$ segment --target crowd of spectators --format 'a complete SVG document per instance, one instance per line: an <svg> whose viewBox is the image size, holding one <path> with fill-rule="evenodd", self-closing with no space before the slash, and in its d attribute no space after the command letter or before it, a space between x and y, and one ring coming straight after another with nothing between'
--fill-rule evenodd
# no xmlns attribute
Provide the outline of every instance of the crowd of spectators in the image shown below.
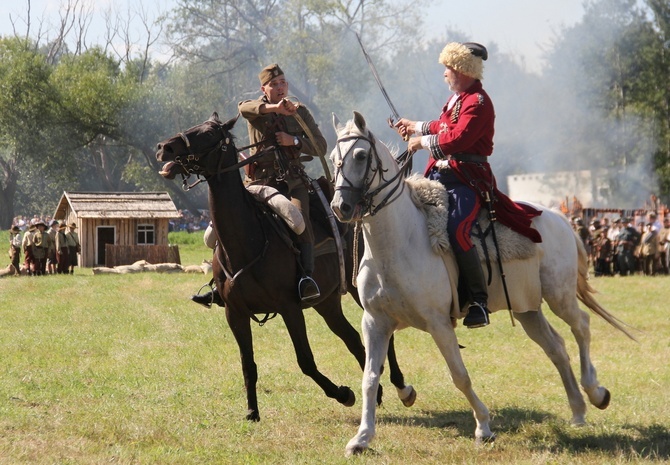
<svg viewBox="0 0 670 465"><path fill-rule="evenodd" d="M179 217L169 221L169 232L178 231L184 231L190 233L197 231L205 231L210 222L210 218L208 210L199 210L196 215L192 214L189 210L178 210Z"/></svg>
<svg viewBox="0 0 670 465"><path fill-rule="evenodd" d="M666 216L661 222L657 211L639 211L630 216L613 216L609 215L593 216L587 225L582 217L572 217L573 228L581 239L587 251L595 276L627 276L637 274L649 276L668 275L670 266L670 216Z"/></svg>
<svg viewBox="0 0 670 465"><path fill-rule="evenodd" d="M78 256L81 252L81 246L74 222L69 224L55 220L50 217L43 218L36 215L30 219L23 216L15 217L9 232L9 256L11 263L3 274L18 275L25 273L31 276L44 276L54 274L74 274L74 266L78 266Z"/></svg>

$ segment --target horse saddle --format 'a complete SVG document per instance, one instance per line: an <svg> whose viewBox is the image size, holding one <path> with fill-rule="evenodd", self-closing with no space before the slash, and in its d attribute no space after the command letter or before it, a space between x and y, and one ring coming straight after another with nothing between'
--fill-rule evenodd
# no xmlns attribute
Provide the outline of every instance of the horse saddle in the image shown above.
<svg viewBox="0 0 670 465"><path fill-rule="evenodd" d="M528 259L535 255L537 245L531 239L516 232L497 221L494 225L498 248L494 243L488 212L484 207L480 213L477 221L470 234L482 262L492 261L497 262L499 255L503 262ZM432 248L438 254L446 253L451 248L447 232L448 210L448 200L446 191L443 185L436 181L432 181L420 175L411 175L406 181L410 191L413 202L424 214L427 220L428 231Z"/></svg>
<svg viewBox="0 0 670 465"><path fill-rule="evenodd" d="M266 205L283 220L286 224L296 235L300 235L305 229L305 222L303 216L298 208L286 197L273 187L262 185L250 185L246 187L253 196L258 201Z"/></svg>

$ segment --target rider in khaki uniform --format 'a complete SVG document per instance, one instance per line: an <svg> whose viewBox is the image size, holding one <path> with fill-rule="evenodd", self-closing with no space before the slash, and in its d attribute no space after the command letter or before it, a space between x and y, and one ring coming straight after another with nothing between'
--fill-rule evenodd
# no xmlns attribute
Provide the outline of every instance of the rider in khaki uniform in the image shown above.
<svg viewBox="0 0 670 465"><path fill-rule="evenodd" d="M302 163L300 159L302 153L311 156L324 156L327 149L327 143L310 112L304 105L294 103L289 100L289 84L278 64L273 64L264 68L258 75L263 96L255 100L246 100L237 105L241 115L247 120L250 143L259 145L252 150L252 154L269 147L276 149L255 163L255 167L249 173L253 183L268 185L276 188L290 199L292 203L298 207L303 215L306 225L305 231L297 238L304 275L300 285L300 294L302 301L320 296L318 287L311 277L314 267L314 238L309 215L309 197Z"/></svg>
<svg viewBox="0 0 670 465"><path fill-rule="evenodd" d="M319 298L320 292L316 283L311 276L314 269L314 238L309 215L309 199L307 182L301 158L326 155L327 143L309 110L303 105L289 100L288 83L283 72L277 63L263 68L258 76L263 94L259 99L242 101L238 106L240 114L247 120L250 142L257 145L251 149L251 154L270 148L274 149L251 165L248 173L251 183L272 186L285 195L298 207L304 217L306 226L305 231L297 237L297 245L300 252L300 260L304 275L299 282L299 294L302 301ZM208 306L211 302L224 305L216 292L191 297L196 302Z"/></svg>

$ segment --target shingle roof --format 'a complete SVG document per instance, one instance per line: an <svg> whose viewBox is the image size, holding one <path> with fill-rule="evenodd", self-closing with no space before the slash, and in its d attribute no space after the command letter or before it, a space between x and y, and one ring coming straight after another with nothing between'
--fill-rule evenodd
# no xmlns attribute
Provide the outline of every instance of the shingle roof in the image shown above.
<svg viewBox="0 0 670 465"><path fill-rule="evenodd" d="M178 218L179 214L175 205L167 192L64 192L53 218L65 218L68 203L72 211L80 218Z"/></svg>

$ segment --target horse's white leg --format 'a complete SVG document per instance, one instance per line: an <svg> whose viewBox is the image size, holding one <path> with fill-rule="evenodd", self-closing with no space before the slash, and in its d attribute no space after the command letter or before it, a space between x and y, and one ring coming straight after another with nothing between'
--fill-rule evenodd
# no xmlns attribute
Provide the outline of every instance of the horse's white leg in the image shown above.
<svg viewBox="0 0 670 465"><path fill-rule="evenodd" d="M428 329L430 333L447 363L454 385L465 395L471 406L476 423L475 436L477 443L493 440L495 436L490 429L490 418L488 409L475 393L472 387L472 383L461 356L460 350L455 332L451 324L448 319L441 315L442 320L447 319L446 324L434 326Z"/></svg>
<svg viewBox="0 0 670 465"><path fill-rule="evenodd" d="M609 405L610 397L609 391L604 387L599 385L597 377L597 372L591 361L590 352L591 335L590 330L590 314L580 309L576 298L571 296L567 302L556 303L556 305L550 297L547 301L550 307L555 314L569 325L577 343L579 350L581 379L580 380L582 387L587 395L591 404L601 409L605 409Z"/></svg>
<svg viewBox="0 0 670 465"><path fill-rule="evenodd" d="M585 424L586 405L583 398L570 364L570 360L563 339L549 323L544 316L541 310L518 313L514 313L515 317L521 324L528 336L542 348L556 367L559 373L564 385L572 413L572 424L577 425L581 425Z"/></svg>
<svg viewBox="0 0 670 465"><path fill-rule="evenodd" d="M348 443L346 447L346 455L359 454L367 450L370 442L375 437L376 405L376 395L380 381L381 369L384 365L390 338L395 328L393 323L383 315L372 316L364 310L362 321L362 331L365 345L366 355L365 365L362 382L362 411L361 422L357 433Z"/></svg>
<svg viewBox="0 0 670 465"><path fill-rule="evenodd" d="M566 219L546 210L539 221L545 251L541 264L540 277L542 288L542 295L552 312L568 324L579 347L581 384L592 404L599 408L606 408L609 403L610 395L608 390L598 384L597 375L590 358L590 314L580 309L577 298L578 288L584 284L588 270L588 259L582 243L571 231Z"/></svg>

